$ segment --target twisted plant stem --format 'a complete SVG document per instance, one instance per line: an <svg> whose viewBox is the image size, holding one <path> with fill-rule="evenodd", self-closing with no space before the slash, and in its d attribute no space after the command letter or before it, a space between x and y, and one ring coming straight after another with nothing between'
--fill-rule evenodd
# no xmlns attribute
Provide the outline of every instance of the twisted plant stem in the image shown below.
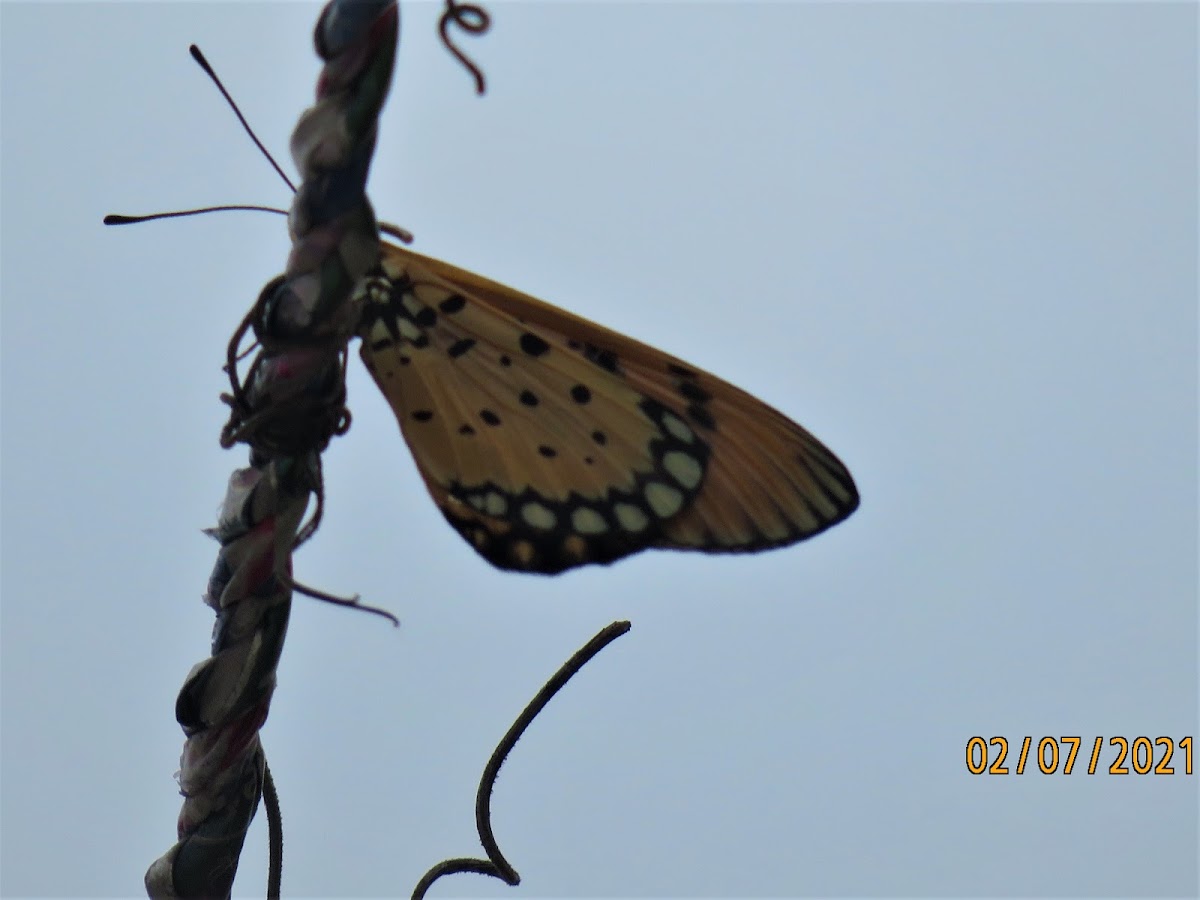
<svg viewBox="0 0 1200 900"><path fill-rule="evenodd" d="M185 798L178 820L177 843L150 866L144 882L151 897L229 897L245 836L268 776L258 731L266 719L287 627L293 584L291 558L307 506L320 487L320 453L345 424L343 359L359 312L352 288L379 259L379 237L374 215L365 195L365 183L376 138L377 118L389 88L398 30L395 0L334 0L322 11L314 38L318 54L324 61L315 105L303 114L292 137L293 157L303 178L292 207L293 248L284 275L272 281L248 318L260 348L244 384L234 375L233 407L225 435L250 446L249 466L232 473L218 523L208 532L222 544L204 599L217 613L211 657L193 667L177 699L176 716L186 735L179 780ZM268 890L279 893L277 878Z"/></svg>

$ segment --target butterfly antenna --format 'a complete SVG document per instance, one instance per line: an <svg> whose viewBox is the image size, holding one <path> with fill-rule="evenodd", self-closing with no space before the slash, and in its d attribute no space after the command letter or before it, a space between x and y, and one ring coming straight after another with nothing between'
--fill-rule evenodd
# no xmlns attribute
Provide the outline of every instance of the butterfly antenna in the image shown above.
<svg viewBox="0 0 1200 900"><path fill-rule="evenodd" d="M134 216L119 214L107 214L102 221L106 225L118 225L135 224L160 219L191 216L222 211L262 211L287 216L287 210L272 207L256 205L222 205L185 210ZM378 229L405 244L412 244L414 240L412 232L399 226L385 222L378 222Z"/></svg>
<svg viewBox="0 0 1200 900"><path fill-rule="evenodd" d="M198 47L193 43L188 49L192 57L214 83L233 111L246 132L260 151L291 190L295 193L296 187L263 144L248 123L238 106Z"/></svg>
<svg viewBox="0 0 1200 900"><path fill-rule="evenodd" d="M116 214L107 214L102 221L106 225L118 225L133 224L160 219L191 216L221 211L257 211L268 212L281 215L287 215L287 211L278 208L254 205L221 205L194 209L135 216Z"/></svg>
<svg viewBox="0 0 1200 900"><path fill-rule="evenodd" d="M447 45L476 77L479 93L483 93L483 81L478 69L449 42L445 31L451 19L470 33L484 33L491 23L485 11L475 6L455 6L452 0L447 0L447 8L440 28ZM296 187L258 137L198 46L193 44L188 48L192 57L214 83L255 145L291 190L295 193ZM118 225L133 224L162 219L191 216L221 211L263 211L286 216L288 211L277 208L257 205L221 205L202 208L134 216L119 214L107 214L102 221L106 225ZM387 222L378 222L379 230L405 244L413 244L414 237L411 231ZM475 21L464 17L476 15Z"/></svg>

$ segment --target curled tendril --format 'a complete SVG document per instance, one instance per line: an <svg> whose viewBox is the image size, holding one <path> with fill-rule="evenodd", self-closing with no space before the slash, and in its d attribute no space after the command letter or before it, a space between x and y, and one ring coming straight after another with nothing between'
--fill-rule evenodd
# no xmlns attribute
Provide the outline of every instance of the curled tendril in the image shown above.
<svg viewBox="0 0 1200 900"><path fill-rule="evenodd" d="M352 419L345 403L346 347L337 347L337 339L323 336L305 339L291 338L284 345L269 336L270 330L265 321L273 298L287 279L281 275L268 282L232 336L227 347L225 368L230 382L230 393L221 395L221 400L231 407L230 417L221 434L221 446L227 449L239 442L254 444L277 455L297 455L310 445L323 450L333 437L346 434ZM308 394L291 397L253 397L249 386L254 384L272 351L284 349L296 350L305 347L338 351L338 377L323 386L314 386ZM261 349L244 376L239 375L238 364L256 346ZM253 345L243 352L242 343L250 333L255 337Z"/></svg>
<svg viewBox="0 0 1200 900"><path fill-rule="evenodd" d="M489 758L479 782L476 798L476 824L478 836L488 858L458 858L443 860L425 873L412 892L412 900L424 900L431 886L442 877L460 873L474 873L496 878L513 887L520 883L520 876L501 852L493 831L491 819L491 797L501 767L528 727L562 688L593 658L609 644L630 630L631 624L627 621L617 621L604 628L579 650L547 681L512 724Z"/></svg>
<svg viewBox="0 0 1200 900"><path fill-rule="evenodd" d="M478 36L487 32L490 26L490 15L480 6L469 3L460 4L454 0L445 0L445 9L439 21L439 33L444 45L475 78L477 95L485 94L485 80L481 71L453 42L448 33L449 27L453 25L472 35Z"/></svg>

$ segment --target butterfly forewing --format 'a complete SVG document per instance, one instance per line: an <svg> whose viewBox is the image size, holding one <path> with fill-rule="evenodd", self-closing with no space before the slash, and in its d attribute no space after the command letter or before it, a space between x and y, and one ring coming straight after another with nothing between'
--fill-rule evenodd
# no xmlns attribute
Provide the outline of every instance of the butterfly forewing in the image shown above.
<svg viewBox="0 0 1200 900"><path fill-rule="evenodd" d="M784 545L818 533L849 515L859 502L851 476L832 453L799 426L746 393L653 348L479 276L385 243L381 269L363 283L362 358L392 407L427 486L445 517L481 555L500 568L550 573L588 563L606 563L651 546L720 551L749 551Z"/></svg>

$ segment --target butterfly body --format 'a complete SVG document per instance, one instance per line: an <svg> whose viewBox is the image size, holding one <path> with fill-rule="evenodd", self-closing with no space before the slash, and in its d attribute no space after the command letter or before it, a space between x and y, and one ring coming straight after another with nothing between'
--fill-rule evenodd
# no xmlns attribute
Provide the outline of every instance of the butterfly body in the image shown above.
<svg viewBox="0 0 1200 900"><path fill-rule="evenodd" d="M850 515L859 501L852 479L838 459L798 425L746 393L665 353L475 274L385 242L380 268L360 285L362 358L392 407L432 497L450 524L485 558L502 569L551 573L590 563L607 563L649 547L738 552L786 545L818 533Z"/></svg>

